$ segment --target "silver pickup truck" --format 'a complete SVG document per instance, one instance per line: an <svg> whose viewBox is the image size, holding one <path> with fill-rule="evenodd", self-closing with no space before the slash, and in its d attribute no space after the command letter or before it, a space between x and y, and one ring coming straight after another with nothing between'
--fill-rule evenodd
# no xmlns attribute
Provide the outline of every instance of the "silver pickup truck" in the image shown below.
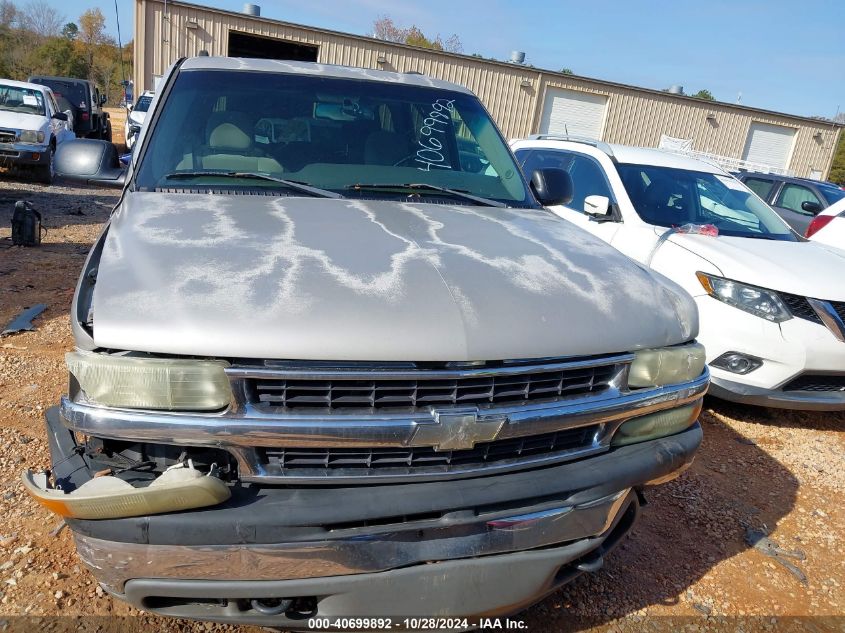
<svg viewBox="0 0 845 633"><path fill-rule="evenodd" d="M488 113L471 91L424 76L290 62L201 57L178 61L162 82L128 169L120 168L113 145L97 140L68 141L55 158L58 172L69 178L123 187L123 194L83 268L70 315L77 349L69 354L70 392L47 418L53 465L51 473L25 473L25 484L44 505L66 517L81 558L108 592L142 609L173 616L314 630L348 616L382 617L380 628L415 628L409 616L453 616L467 629L482 615L516 613L582 573L596 570L638 519L642 488L676 477L690 464L703 436L697 420L708 381L693 300L676 286L542 207L572 198L567 172L544 169L524 178Z"/></svg>

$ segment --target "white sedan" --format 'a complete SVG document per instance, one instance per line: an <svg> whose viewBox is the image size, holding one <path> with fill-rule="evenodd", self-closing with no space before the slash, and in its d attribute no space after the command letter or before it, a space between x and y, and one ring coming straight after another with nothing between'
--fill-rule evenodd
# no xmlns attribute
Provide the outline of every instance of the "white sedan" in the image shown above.
<svg viewBox="0 0 845 633"><path fill-rule="evenodd" d="M512 142L512 147L527 176L540 168L563 168L571 174L575 195L568 206L551 207L553 212L595 234L624 253L681 284L696 300L700 313L700 341L705 345L712 378L711 393L729 400L773 407L824 410L845 410L845 253L804 239L796 233L752 191L717 166L659 150L610 145L601 142L538 136Z"/></svg>
<svg viewBox="0 0 845 633"><path fill-rule="evenodd" d="M806 236L816 242L828 245L836 248L845 250L845 198L821 211L814 219L813 219L808 228Z"/></svg>

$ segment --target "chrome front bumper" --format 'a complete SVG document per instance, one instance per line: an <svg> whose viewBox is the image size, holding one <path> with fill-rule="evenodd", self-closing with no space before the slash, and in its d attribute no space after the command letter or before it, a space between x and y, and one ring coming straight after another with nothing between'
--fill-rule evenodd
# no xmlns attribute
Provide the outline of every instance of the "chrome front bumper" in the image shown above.
<svg viewBox="0 0 845 633"><path fill-rule="evenodd" d="M43 146L30 144L16 143L0 143L0 162L19 164L38 165L47 163L49 159L50 147L48 143Z"/></svg>
<svg viewBox="0 0 845 633"><path fill-rule="evenodd" d="M489 513L466 519L456 517L434 521L419 521L394 525L381 531L375 528L344 530L343 536L323 540L274 544L252 544L192 546L180 545L156 545L107 541L75 533L77 550L81 559L112 593L121 593L127 581L138 578L156 578L223 581L230 580L285 580L379 572L431 561L442 561L506 553L551 546L595 536L606 532L622 510L630 504L635 495L629 488L596 500L584 503L535 509L523 514Z"/></svg>
<svg viewBox="0 0 845 633"><path fill-rule="evenodd" d="M328 415L273 414L239 401L231 410L217 414L155 412L105 408L79 403L63 397L61 404L61 415L65 427L83 434L101 438L174 445L221 448L233 455L238 465L239 480L246 482L289 484L318 480L325 482L327 478L301 477L272 472L260 458L256 449L262 447L342 447L347 448L430 447L438 426L448 423L445 409L404 414L375 413L365 416L332 413ZM587 445L563 452L505 461L464 469L455 466L440 475L392 474L381 478L433 479L440 476L452 479L536 467L570 460L607 451L613 435L619 426L630 418L692 403L702 399L708 388L710 374L706 371L696 379L679 385L623 392L614 386L601 394L556 401L472 409L475 424L492 424L498 428L495 440L527 437L581 427L596 426L597 430ZM378 481L379 477L338 474L330 479Z"/></svg>

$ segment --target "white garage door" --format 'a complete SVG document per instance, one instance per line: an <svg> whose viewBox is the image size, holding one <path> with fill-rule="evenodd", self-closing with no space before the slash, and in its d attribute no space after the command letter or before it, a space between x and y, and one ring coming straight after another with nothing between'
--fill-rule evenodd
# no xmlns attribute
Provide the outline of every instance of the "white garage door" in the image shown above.
<svg viewBox="0 0 845 633"><path fill-rule="evenodd" d="M755 122L751 124L743 153L743 159L753 163L758 163L781 169L785 169L788 165L791 156L796 129L782 126Z"/></svg>
<svg viewBox="0 0 845 633"><path fill-rule="evenodd" d="M540 132L546 134L563 134L582 136L597 139L601 139L607 100L605 96L591 93L555 88L548 88L546 92L540 126Z"/></svg>

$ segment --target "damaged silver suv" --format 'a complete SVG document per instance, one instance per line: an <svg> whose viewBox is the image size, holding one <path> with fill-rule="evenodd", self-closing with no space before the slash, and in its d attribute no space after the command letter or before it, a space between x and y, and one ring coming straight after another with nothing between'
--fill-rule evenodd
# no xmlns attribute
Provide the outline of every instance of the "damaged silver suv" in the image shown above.
<svg viewBox="0 0 845 633"><path fill-rule="evenodd" d="M31 494L67 519L81 558L108 592L145 610L173 616L314 630L344 616L382 617L380 628L404 628L410 616L451 616L467 629L479 616L518 612L583 572L594 571L637 521L642 488L673 478L690 464L702 438L697 418L708 382L694 302L683 290L543 208L572 197L567 173L544 169L525 178L478 98L461 86L416 75L277 61L201 57L178 61L163 80L128 169L120 169L113 146L93 139L67 142L56 156L57 171L75 179L123 186L123 195L84 265L70 315L77 349L68 354L69 393L48 417L53 471L23 475Z"/></svg>

